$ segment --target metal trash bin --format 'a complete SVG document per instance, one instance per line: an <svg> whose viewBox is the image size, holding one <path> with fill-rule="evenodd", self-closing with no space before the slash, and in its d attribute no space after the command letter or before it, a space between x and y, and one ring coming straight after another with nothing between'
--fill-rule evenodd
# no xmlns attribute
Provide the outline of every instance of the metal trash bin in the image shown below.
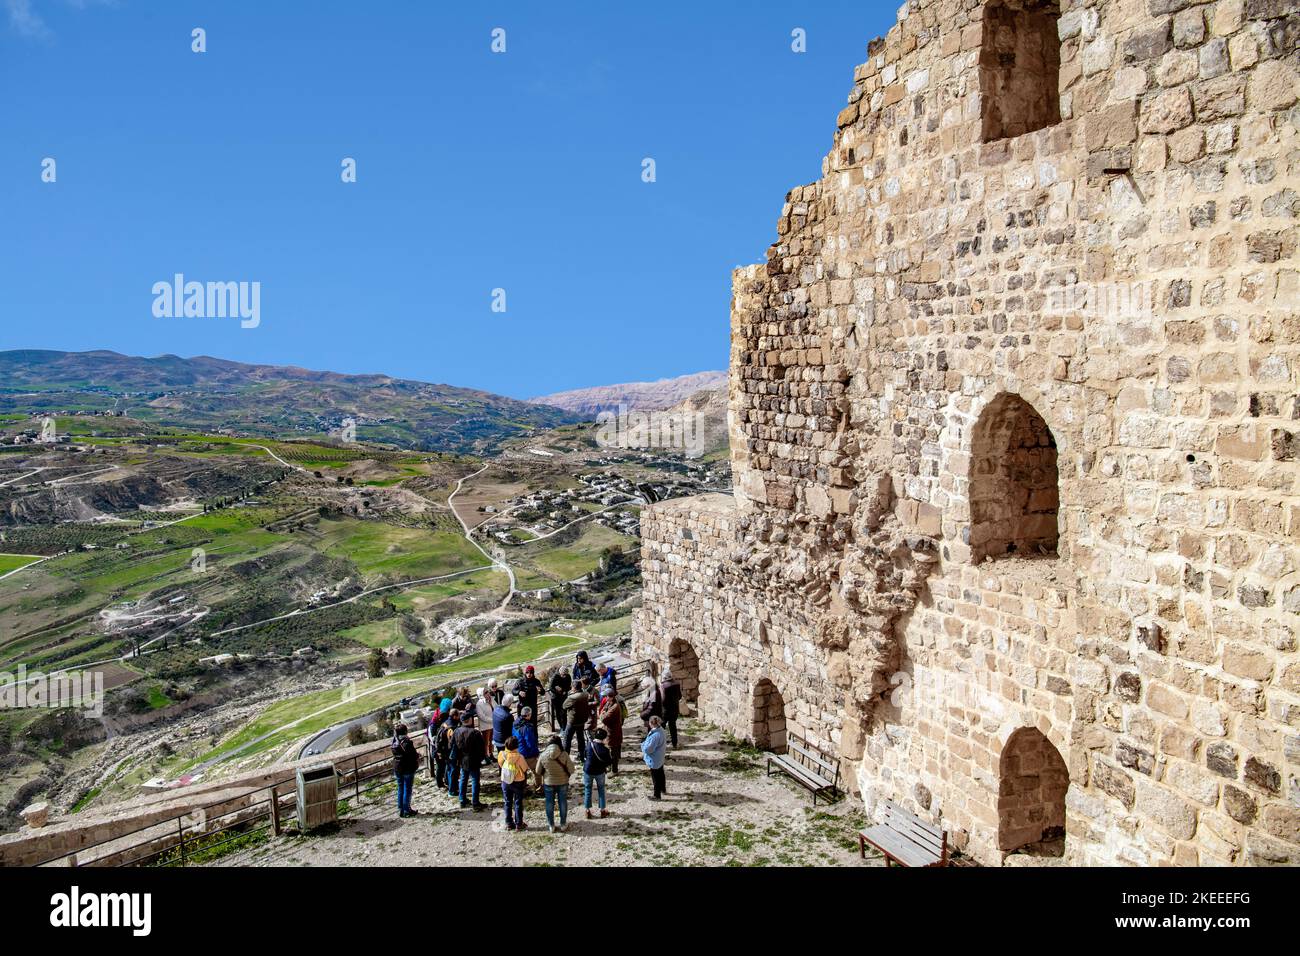
<svg viewBox="0 0 1300 956"><path fill-rule="evenodd" d="M303 832L337 821L338 797L338 778L333 764L327 763L297 769L297 815L299 830Z"/></svg>

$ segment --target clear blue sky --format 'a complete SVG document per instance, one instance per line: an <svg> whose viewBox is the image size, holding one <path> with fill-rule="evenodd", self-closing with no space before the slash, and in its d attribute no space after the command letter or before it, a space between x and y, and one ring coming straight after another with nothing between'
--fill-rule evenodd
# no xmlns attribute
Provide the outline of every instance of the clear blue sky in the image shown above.
<svg viewBox="0 0 1300 956"><path fill-rule="evenodd" d="M110 349L129 354L206 354L243 361L403 376L525 397L567 388L662 377L727 366L730 269L764 257L786 190L816 178L866 43L892 25L897 4L869 0L489 3L438 0L302 0L0 0L0 348ZM151 286L179 272L194 280L261 282L261 325L247 330L231 319L154 318ZM342 158L357 159L358 183L340 182ZM193 27L207 30L207 53L191 52ZM791 30L807 30L807 53L791 52ZM492 54L490 32L505 28L507 53ZM44 157L57 161L57 183L40 182ZM492 289L506 289L506 314L490 311ZM656 160L657 183L641 182L642 158Z"/></svg>

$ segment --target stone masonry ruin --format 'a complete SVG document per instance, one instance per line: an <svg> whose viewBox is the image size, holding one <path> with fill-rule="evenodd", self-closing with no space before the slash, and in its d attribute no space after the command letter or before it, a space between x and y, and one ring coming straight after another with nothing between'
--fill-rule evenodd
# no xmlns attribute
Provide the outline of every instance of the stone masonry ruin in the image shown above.
<svg viewBox="0 0 1300 956"><path fill-rule="evenodd" d="M984 864L1300 864L1300 277L1296 252L1300 209L1300 17L1294 0L917 0L859 66L820 179L788 193L766 262L734 272L729 402L734 495L673 500L646 509L643 522L644 605L633 627L637 649L679 674L694 712L739 736L778 750L794 734L840 759L847 784L872 816L887 798L946 828L960 851Z"/></svg>

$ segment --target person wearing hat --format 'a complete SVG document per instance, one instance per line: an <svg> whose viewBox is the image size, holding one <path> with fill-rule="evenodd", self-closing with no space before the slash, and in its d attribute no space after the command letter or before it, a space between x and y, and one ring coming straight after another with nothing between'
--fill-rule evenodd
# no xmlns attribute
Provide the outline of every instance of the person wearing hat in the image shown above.
<svg viewBox="0 0 1300 956"><path fill-rule="evenodd" d="M610 774L617 775L620 755L623 739L623 729L625 704L617 692L616 686L611 686L601 701L597 716L598 726L606 731L607 737L606 742L611 754Z"/></svg>
<svg viewBox="0 0 1300 956"><path fill-rule="evenodd" d="M534 665L528 665L525 669L523 678L518 682L517 693L517 699L521 710L526 709L530 710L532 715L531 721L536 728L538 705L543 686L542 682L536 677Z"/></svg>

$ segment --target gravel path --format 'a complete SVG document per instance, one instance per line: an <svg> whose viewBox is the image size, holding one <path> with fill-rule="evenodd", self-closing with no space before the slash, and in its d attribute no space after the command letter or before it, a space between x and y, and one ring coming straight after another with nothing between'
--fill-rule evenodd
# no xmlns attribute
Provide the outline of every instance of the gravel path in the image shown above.
<svg viewBox="0 0 1300 956"><path fill-rule="evenodd" d="M629 865L882 865L879 858L860 861L855 833L863 823L860 800L850 798L812 809L810 794L782 776L767 777L762 756L705 725L686 720L680 749L669 752L667 798L657 803L649 799L650 776L639 758L639 731L625 739L621 775L609 777L609 818L586 820L582 807L581 773L570 786L570 814L566 833L549 834L541 798L530 798L524 805L529 830L516 834L503 829L500 792L495 769L485 769L483 795L491 809L477 813L463 810L423 774L417 780L413 805L421 815L406 819L396 817L392 784L377 790L346 810L337 831L304 837L287 835L226 856L217 865L411 866L448 864L610 866Z"/></svg>

